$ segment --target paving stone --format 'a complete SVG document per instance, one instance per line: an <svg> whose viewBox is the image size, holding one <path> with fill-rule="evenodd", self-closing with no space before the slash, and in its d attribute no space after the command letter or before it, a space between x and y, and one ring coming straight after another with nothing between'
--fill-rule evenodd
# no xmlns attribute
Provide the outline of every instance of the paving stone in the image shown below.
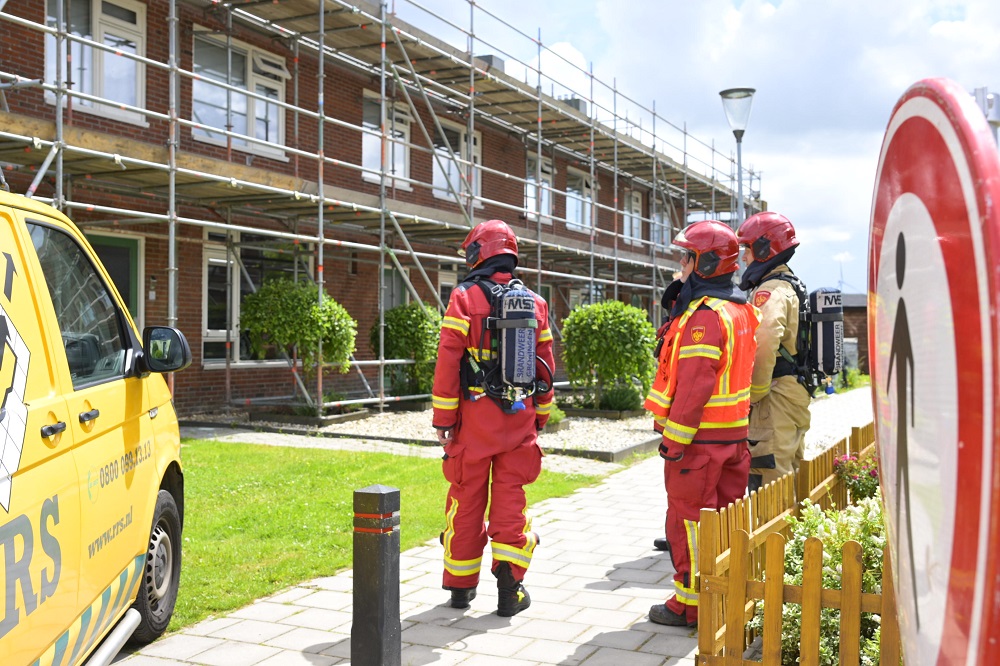
<svg viewBox="0 0 1000 666"><path fill-rule="evenodd" d="M272 647L232 641L228 641L197 656L197 664L203 664L207 666L256 666L266 659L277 654L280 650Z"/></svg>
<svg viewBox="0 0 1000 666"><path fill-rule="evenodd" d="M514 658L534 661L545 664L558 664L562 666L575 666L592 654L597 648L593 646L554 640L540 639L533 641L524 648L513 655Z"/></svg>
<svg viewBox="0 0 1000 666"><path fill-rule="evenodd" d="M175 634L143 647L139 653L146 656L185 660L195 656L222 643L224 639L191 635Z"/></svg>
<svg viewBox="0 0 1000 666"><path fill-rule="evenodd" d="M267 622L255 620L243 620L232 625L220 629L212 633L212 637L257 644L264 642L290 630L289 626L272 622Z"/></svg>
<svg viewBox="0 0 1000 666"><path fill-rule="evenodd" d="M302 652L291 650L284 650L260 662L257 666L331 666L341 661L338 658L315 654L306 654Z"/></svg>

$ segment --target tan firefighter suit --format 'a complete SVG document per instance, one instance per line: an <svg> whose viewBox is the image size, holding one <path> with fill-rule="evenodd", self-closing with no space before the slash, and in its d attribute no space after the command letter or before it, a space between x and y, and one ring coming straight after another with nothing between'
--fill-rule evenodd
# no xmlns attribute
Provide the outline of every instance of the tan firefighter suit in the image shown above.
<svg viewBox="0 0 1000 666"><path fill-rule="evenodd" d="M794 357L799 324L799 300L792 285L774 276L791 272L786 265L779 265L767 275L751 293L750 300L761 312L761 323L757 331L757 347L751 384L749 434L751 460L750 487L754 489L756 480L763 486L797 469L804 454L804 436L810 425L810 396L794 374L775 377L787 363L780 361L779 344ZM780 370L775 373L776 364Z"/></svg>

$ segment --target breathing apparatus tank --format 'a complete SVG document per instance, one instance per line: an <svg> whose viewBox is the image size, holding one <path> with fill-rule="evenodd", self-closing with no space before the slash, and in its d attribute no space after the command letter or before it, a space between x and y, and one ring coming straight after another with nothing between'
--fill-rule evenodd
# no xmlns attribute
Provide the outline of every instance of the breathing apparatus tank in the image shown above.
<svg viewBox="0 0 1000 666"><path fill-rule="evenodd" d="M512 279L499 300L499 317L496 323L499 340L499 353L505 397L511 402L513 412L525 409L523 399L533 393L535 388L536 346L536 336L538 324L536 317L534 296L520 280Z"/></svg>

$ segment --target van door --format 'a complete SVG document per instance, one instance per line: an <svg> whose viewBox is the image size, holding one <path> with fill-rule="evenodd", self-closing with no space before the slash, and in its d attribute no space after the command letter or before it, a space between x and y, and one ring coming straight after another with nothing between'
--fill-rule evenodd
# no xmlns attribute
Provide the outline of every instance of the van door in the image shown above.
<svg viewBox="0 0 1000 666"><path fill-rule="evenodd" d="M55 348L46 325L52 315L45 285L35 282L32 268L34 250L15 212L0 205L0 419L0 559L3 569L0 578L0 664L29 664L66 632L78 615L80 490L72 450L72 431L66 427L70 420L56 374Z"/></svg>
<svg viewBox="0 0 1000 666"><path fill-rule="evenodd" d="M135 372L135 355L140 349L139 339L109 278L82 236L75 230L54 220L40 219L27 215L25 220L52 303L53 327L61 332L62 348L54 352L68 387L66 398L79 481L89 492L81 498L80 607L92 607L92 632L81 649L100 637L131 603L142 574L159 477L152 454L152 427L145 379Z"/></svg>

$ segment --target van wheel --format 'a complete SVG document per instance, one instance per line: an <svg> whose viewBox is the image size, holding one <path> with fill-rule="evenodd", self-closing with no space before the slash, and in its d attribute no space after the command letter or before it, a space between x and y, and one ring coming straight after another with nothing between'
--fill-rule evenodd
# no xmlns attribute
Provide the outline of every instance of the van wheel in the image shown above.
<svg viewBox="0 0 1000 666"><path fill-rule="evenodd" d="M137 597L132 607L140 613L141 621L130 639L131 643L146 644L156 639L166 630L172 615L177 597L181 565L181 524L178 510L172 495L164 490L159 490L154 518L149 540L147 555Z"/></svg>

